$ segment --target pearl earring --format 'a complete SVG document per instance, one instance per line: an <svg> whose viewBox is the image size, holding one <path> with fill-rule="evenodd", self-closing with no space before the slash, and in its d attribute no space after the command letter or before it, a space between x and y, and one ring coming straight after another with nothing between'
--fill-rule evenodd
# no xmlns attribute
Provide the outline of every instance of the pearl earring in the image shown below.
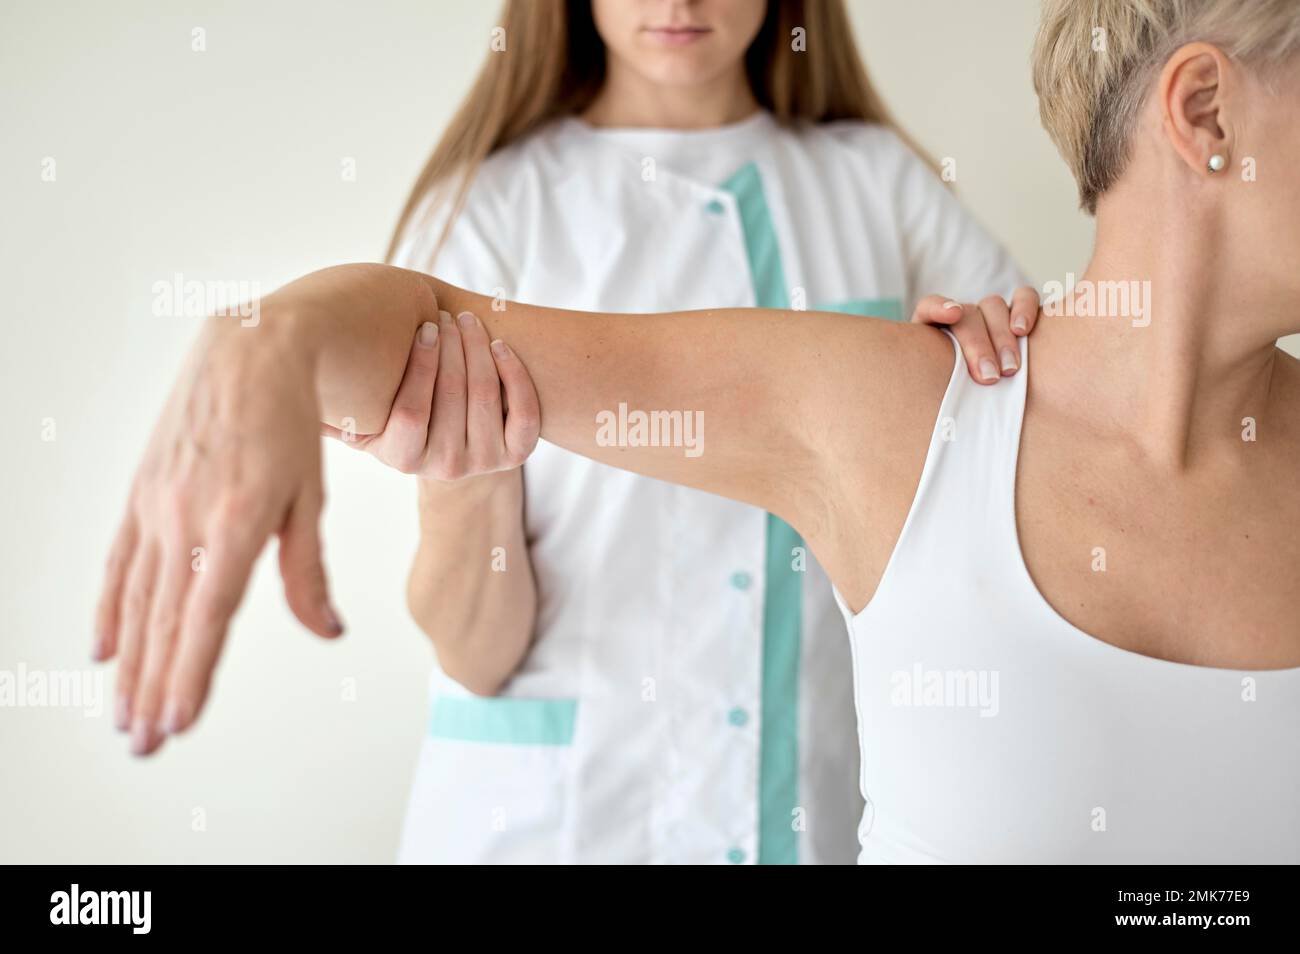
<svg viewBox="0 0 1300 954"><path fill-rule="evenodd" d="M1220 154L1214 154L1209 159L1207 164L1209 171L1214 172L1222 171L1226 164L1226 159Z"/></svg>

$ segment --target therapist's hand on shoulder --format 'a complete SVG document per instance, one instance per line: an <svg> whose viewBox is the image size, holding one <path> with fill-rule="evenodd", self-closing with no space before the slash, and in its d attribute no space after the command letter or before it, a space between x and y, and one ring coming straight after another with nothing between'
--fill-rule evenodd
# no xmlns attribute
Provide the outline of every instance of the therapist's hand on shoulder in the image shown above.
<svg viewBox="0 0 1300 954"><path fill-rule="evenodd" d="M911 322L949 327L961 349L971 377L980 383L991 384L1006 376L1014 375L1020 368L1020 352L1016 338L1028 336L1033 330L1041 306L1037 290L1023 285L1013 293L1010 302L996 294L985 297L978 304L962 303L937 294L924 297L918 303Z"/></svg>
<svg viewBox="0 0 1300 954"><path fill-rule="evenodd" d="M491 342L484 326L468 311L454 318L443 311L438 324L426 323L418 331L385 428L379 435L354 436L329 425L322 425L323 433L368 453L397 470L430 480L446 482L519 468L531 453L540 435L539 401L532 379L518 357L502 341Z"/></svg>

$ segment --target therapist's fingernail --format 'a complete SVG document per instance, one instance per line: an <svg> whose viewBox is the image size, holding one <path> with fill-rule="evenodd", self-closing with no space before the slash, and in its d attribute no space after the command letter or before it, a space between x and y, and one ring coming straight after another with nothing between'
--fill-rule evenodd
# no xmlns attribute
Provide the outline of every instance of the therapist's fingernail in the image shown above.
<svg viewBox="0 0 1300 954"><path fill-rule="evenodd" d="M128 697L124 695L118 695L115 701L115 711L114 720L116 728L122 732L126 732L130 726L130 701Z"/></svg>
<svg viewBox="0 0 1300 954"><path fill-rule="evenodd" d="M477 319L471 312L461 312L458 316L458 320L463 328L473 328L477 323Z"/></svg>
<svg viewBox="0 0 1300 954"><path fill-rule="evenodd" d="M504 359L510 357L510 350L503 340L497 339L491 342L491 351L499 358Z"/></svg>
<svg viewBox="0 0 1300 954"><path fill-rule="evenodd" d="M1018 359L1015 353L1010 347L1001 349L1001 366L1003 372L1011 372L1018 369Z"/></svg>
<svg viewBox="0 0 1300 954"><path fill-rule="evenodd" d="M451 316L449 312L440 310L439 313L439 321L440 325L445 327L451 324Z"/></svg>
<svg viewBox="0 0 1300 954"><path fill-rule="evenodd" d="M1018 315L1013 318L1011 327L1015 331L1021 333L1026 332L1028 325L1028 321L1026 317L1022 315Z"/></svg>
<svg viewBox="0 0 1300 954"><path fill-rule="evenodd" d="M991 358L985 358L980 361L979 367L981 380L988 382L994 381L1000 379L1000 374L996 365Z"/></svg>
<svg viewBox="0 0 1300 954"><path fill-rule="evenodd" d="M942 307L946 309L962 309L962 305L955 301L949 300L944 303Z"/></svg>
<svg viewBox="0 0 1300 954"><path fill-rule="evenodd" d="M424 322L420 328L418 336L419 343L423 346L427 347L431 347L436 343L438 336L438 326L432 322Z"/></svg>

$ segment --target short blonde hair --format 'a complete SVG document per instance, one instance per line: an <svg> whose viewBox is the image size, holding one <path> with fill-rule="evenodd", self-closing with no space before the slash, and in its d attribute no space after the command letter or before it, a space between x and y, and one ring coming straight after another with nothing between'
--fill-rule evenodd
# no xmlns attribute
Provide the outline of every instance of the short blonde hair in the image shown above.
<svg viewBox="0 0 1300 954"><path fill-rule="evenodd" d="M1171 54L1188 42L1201 41L1213 44L1231 58L1247 64L1266 66L1282 62L1300 47L1300 0L1046 0L1033 55L1033 77L1043 125L1064 157L1078 183L1081 208L1094 215L1098 197L1114 185L1127 164L1135 123L1155 75Z"/></svg>

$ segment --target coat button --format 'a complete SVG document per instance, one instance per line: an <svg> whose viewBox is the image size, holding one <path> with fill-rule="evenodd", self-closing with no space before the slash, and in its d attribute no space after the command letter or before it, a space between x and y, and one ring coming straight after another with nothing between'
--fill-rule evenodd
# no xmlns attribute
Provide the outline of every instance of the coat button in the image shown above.
<svg viewBox="0 0 1300 954"><path fill-rule="evenodd" d="M718 200L715 199L708 202L705 206L705 210L712 215L722 215L726 210L725 206Z"/></svg>
<svg viewBox="0 0 1300 954"><path fill-rule="evenodd" d="M728 720L731 725L738 727L743 727L749 722L749 715L747 710L742 707L737 706L729 710L728 715Z"/></svg>
<svg viewBox="0 0 1300 954"><path fill-rule="evenodd" d="M738 847L730 849L727 853L727 860L733 864L742 864L746 859L746 852Z"/></svg>
<svg viewBox="0 0 1300 954"><path fill-rule="evenodd" d="M752 577L749 573L742 571L737 571L732 574L730 578L730 585L735 589L742 591L748 590L752 584Z"/></svg>

